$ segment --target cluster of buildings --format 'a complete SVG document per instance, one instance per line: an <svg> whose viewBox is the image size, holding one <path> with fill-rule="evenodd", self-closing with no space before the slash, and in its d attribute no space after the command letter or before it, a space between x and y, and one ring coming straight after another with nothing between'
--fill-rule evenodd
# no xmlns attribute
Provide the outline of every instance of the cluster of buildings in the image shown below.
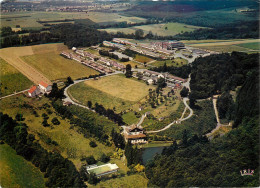
<svg viewBox="0 0 260 188"><path fill-rule="evenodd" d="M181 49L185 48L185 47L184 43L177 41L163 41L161 42L152 42L150 45L155 49L173 50L177 49Z"/></svg>
<svg viewBox="0 0 260 188"><path fill-rule="evenodd" d="M166 79L167 82L170 83L174 83L177 88L181 87L181 84L185 82L186 82L186 80L182 78L175 76L171 75L168 73L161 73L153 71L147 70L146 70L142 72L143 76L143 80L147 81L149 85L150 84L156 84L157 82L160 77Z"/></svg>
<svg viewBox="0 0 260 188"><path fill-rule="evenodd" d="M31 87L28 91L28 96L31 97L35 97L41 94L47 93L47 94L52 90L52 86L42 81L37 85L39 86L35 86L35 85Z"/></svg>
<svg viewBox="0 0 260 188"><path fill-rule="evenodd" d="M147 140L147 136L146 135L143 128L140 126L134 125L130 125L132 126L125 127L123 133L124 137L126 142L130 142L132 144L144 144L148 142Z"/></svg>

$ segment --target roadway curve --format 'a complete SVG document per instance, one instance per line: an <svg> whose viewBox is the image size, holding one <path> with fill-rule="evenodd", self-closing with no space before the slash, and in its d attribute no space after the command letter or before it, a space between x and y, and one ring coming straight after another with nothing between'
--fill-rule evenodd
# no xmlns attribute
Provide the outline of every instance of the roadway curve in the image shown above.
<svg viewBox="0 0 260 188"><path fill-rule="evenodd" d="M175 124L179 123L188 119L193 115L193 111L187 103L188 99L189 100L186 96L184 99L183 97L183 102L185 106L185 108L182 114L182 117L179 119L175 121L174 121L163 128L159 130L153 131L147 131L148 135L150 133L156 133L161 132L168 129L174 124ZM187 109L191 110L190 111L189 115L187 117L183 118L184 115Z"/></svg>

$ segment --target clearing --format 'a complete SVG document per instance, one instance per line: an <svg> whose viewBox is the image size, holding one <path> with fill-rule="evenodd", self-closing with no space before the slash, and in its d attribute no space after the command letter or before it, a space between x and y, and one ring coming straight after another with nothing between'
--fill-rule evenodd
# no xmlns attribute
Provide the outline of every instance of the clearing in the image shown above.
<svg viewBox="0 0 260 188"><path fill-rule="evenodd" d="M27 89L33 84L32 82L16 69L12 66L7 63L7 62L0 58L0 70L1 74L0 75L1 89L0 96L4 96Z"/></svg>
<svg viewBox="0 0 260 188"><path fill-rule="evenodd" d="M16 154L16 151L8 145L7 144L3 144L1 145L0 146L0 167L1 165L0 174L0 178L1 186L6 187L24 187L39 188L43 188L45 187L43 174L40 171L40 170L27 161L22 157Z"/></svg>
<svg viewBox="0 0 260 188"><path fill-rule="evenodd" d="M175 35L180 33L193 31L202 27L195 26L179 23L168 23L166 24L156 24L137 26L125 28L115 28L101 29L110 33L122 32L129 34L136 33L134 32L138 29L142 29L144 32L144 34L148 34L150 30L154 34L156 34L160 36L168 36Z"/></svg>
<svg viewBox="0 0 260 188"><path fill-rule="evenodd" d="M114 106L118 112L125 110L129 108L134 104L143 99L148 95L149 88L154 88L153 86L149 86L142 82L134 79L128 79L123 75L115 75L102 78L98 80L89 80L75 85L69 88L69 93L77 100L86 105L88 101L92 101L93 104L97 103L101 104L106 108L113 109Z"/></svg>

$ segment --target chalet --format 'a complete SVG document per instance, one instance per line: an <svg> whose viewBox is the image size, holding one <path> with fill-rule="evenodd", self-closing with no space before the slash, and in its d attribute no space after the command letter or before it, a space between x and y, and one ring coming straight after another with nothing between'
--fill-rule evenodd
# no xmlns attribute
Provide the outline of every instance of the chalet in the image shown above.
<svg viewBox="0 0 260 188"><path fill-rule="evenodd" d="M30 97L34 97L40 94L41 93L40 89L36 86L33 86L33 87L29 89L28 94Z"/></svg>
<svg viewBox="0 0 260 188"><path fill-rule="evenodd" d="M52 86L42 81L39 83L39 88L43 93L50 92L52 90Z"/></svg>
<svg viewBox="0 0 260 188"><path fill-rule="evenodd" d="M133 125L128 127L127 126L124 130L124 134L125 140L127 143L128 141L132 144L142 144L147 143L147 137L145 133L144 132L143 128L141 126Z"/></svg>

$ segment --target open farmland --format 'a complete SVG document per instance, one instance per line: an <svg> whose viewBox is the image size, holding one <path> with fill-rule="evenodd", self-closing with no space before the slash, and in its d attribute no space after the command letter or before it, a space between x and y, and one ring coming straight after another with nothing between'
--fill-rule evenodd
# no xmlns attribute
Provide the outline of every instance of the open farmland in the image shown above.
<svg viewBox="0 0 260 188"><path fill-rule="evenodd" d="M136 33L134 32L138 29L142 29L146 35L147 34L148 34L150 30L154 34L156 34L160 36L166 36L175 35L179 33L194 31L196 29L203 28L201 27L184 24L178 23L168 23L166 24L155 24L138 26L126 28L114 28L102 29L110 33L115 33L119 31L127 34Z"/></svg>
<svg viewBox="0 0 260 188"><path fill-rule="evenodd" d="M34 47L30 46L27 46L25 47L15 47L0 49L0 57L8 63L14 67L18 70L30 80L36 84L37 84L41 81L43 81L47 83L51 83L49 79L43 74L36 69L29 65L20 58L23 56L33 55L34 53L32 48Z"/></svg>
<svg viewBox="0 0 260 188"><path fill-rule="evenodd" d="M41 188L45 187L43 175L38 168L34 167L31 163L27 161L22 157L18 155L17 155L15 150L9 146L5 144L1 145L0 146L0 167L1 165L0 174L0 178L1 186L4 187L26 187L37 188Z"/></svg>
<svg viewBox="0 0 260 188"><path fill-rule="evenodd" d="M7 62L0 58L0 69L1 75L0 73L1 91L0 96L3 96L11 94L15 92L18 92L29 88L33 83L21 73L16 69L12 66L7 63Z"/></svg>
<svg viewBox="0 0 260 188"><path fill-rule="evenodd" d="M107 23L105 22L111 23L111 19L114 22L121 22L125 21L133 23L142 22L146 20L146 19L133 16L128 17L126 16L120 16L119 14L115 13L92 12L87 12L89 13L83 12L51 12L30 11L26 12L19 12L5 13L1 14L1 23L2 27L7 26L14 28L18 25L23 29L40 29L44 26L36 21L51 21L56 20L75 19L89 19L97 23ZM62 23L60 22L51 23L53 24Z"/></svg>
<svg viewBox="0 0 260 188"><path fill-rule="evenodd" d="M125 75L113 75L115 76L110 76L102 78L98 80L89 80L75 85L69 88L69 92L72 97L85 105L87 104L87 101L92 101L93 104L97 103L101 104L106 108L111 108L115 107L117 112L128 109L133 105L144 98L144 97L148 95L149 88L153 88L153 86L148 86L144 83L137 81L133 79L128 79L123 76Z"/></svg>
<svg viewBox="0 0 260 188"><path fill-rule="evenodd" d="M90 75L98 74L98 72L77 62L76 61L67 59L59 55L61 51L58 49L59 45L56 46L57 49L50 50L46 50L50 47L48 46L52 47L54 46L46 45L42 45L35 47L35 53L34 55L26 56L22 57L22 60L42 73L49 79L52 80L62 79L71 76L73 80L74 79L80 78L82 77L86 77Z"/></svg>

